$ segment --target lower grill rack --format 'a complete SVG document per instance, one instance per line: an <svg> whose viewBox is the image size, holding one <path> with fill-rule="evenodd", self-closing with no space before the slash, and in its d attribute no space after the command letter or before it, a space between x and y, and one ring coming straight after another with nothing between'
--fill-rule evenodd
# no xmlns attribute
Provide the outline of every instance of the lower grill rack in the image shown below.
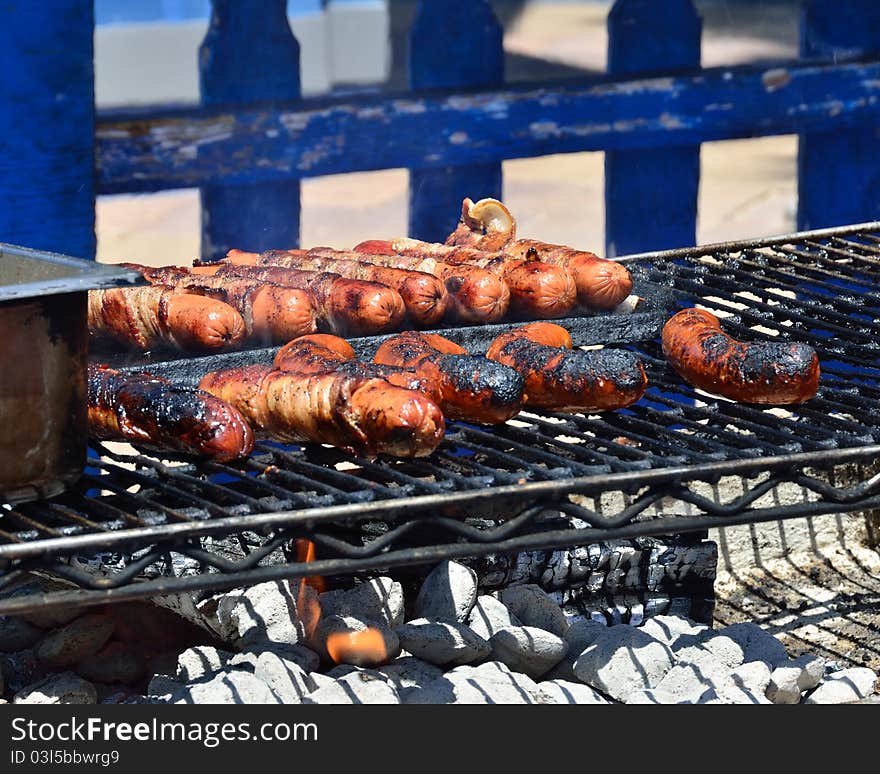
<svg viewBox="0 0 880 774"><path fill-rule="evenodd" d="M79 487L52 500L0 507L0 593L27 572L49 572L71 583L71 590L31 599L0 597L0 614L21 611L35 604L86 604L187 591L217 589L303 575L337 576L429 564L445 558L504 557L531 550L551 557L599 542L699 533L711 527L880 508L880 476L875 465L880 445L880 223L855 227L632 257L649 281L667 286L681 308L700 304L723 317L725 328L737 338L802 341L816 347L823 367L819 393L808 403L783 410L737 404L690 389L668 368L655 339L626 345L645 360L651 386L643 399L626 410L595 416L524 413L502 427L489 429L451 422L441 448L427 459L367 461L319 446L293 447L263 441L247 461L226 465L155 456L113 444L97 445ZM296 541L301 537L314 542L318 558L307 565L297 558Z"/></svg>

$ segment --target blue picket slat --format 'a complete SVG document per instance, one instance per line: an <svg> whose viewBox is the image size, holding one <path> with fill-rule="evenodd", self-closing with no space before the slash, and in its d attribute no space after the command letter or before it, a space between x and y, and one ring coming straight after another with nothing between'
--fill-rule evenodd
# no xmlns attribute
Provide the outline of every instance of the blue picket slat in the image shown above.
<svg viewBox="0 0 880 774"><path fill-rule="evenodd" d="M644 251L693 245L696 238L697 197L700 171L700 150L698 145L660 149L645 149L607 152L605 156L605 232L606 252L610 257ZM608 18L608 71L615 75L638 73L644 75L654 72L698 68L700 63L701 21L690 0L667 0L661 4L651 0L616 0ZM676 98L670 94L669 107L675 113Z"/></svg>
<svg viewBox="0 0 880 774"><path fill-rule="evenodd" d="M503 83L503 31L486 0L420 0L409 36L409 85L414 89L456 88L461 89L497 86ZM430 170L410 169L409 194L409 235L432 241L442 241L455 228L462 199L466 195L476 199L488 196L500 198L502 191L502 175L500 162L472 164L466 167L446 167Z"/></svg>
<svg viewBox="0 0 880 774"><path fill-rule="evenodd" d="M880 218L880 158L877 126L869 126L843 131L835 130L803 134L799 137L798 172L798 227L804 229L827 227L871 220ZM801 52L803 56L818 56L836 58L875 55L880 51L880 3L875 0L807 0L803 8L801 24ZM837 95L829 90L828 100L835 100Z"/></svg>
<svg viewBox="0 0 880 774"><path fill-rule="evenodd" d="M242 0L212 0L213 8L209 29L199 51L201 98L204 106L239 106L257 102L288 102L300 97L299 46L290 28L286 14L286 0L264 0L256 13L252 3ZM218 258L234 247L258 251L274 248L298 247L300 214L300 184L297 179L254 183L244 180L233 184L204 186L201 190L202 218L202 254L207 257ZM247 148L239 148L239 153L248 154Z"/></svg>
<svg viewBox="0 0 880 774"><path fill-rule="evenodd" d="M0 64L2 105L0 120L0 240L86 258L94 258L96 246L94 224L94 93L92 0L55 0L47 2L0 3Z"/></svg>

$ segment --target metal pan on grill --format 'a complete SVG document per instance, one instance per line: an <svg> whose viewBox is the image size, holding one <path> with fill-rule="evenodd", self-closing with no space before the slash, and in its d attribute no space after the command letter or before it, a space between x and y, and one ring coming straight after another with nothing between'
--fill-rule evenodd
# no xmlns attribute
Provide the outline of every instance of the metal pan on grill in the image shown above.
<svg viewBox="0 0 880 774"><path fill-rule="evenodd" d="M0 243L0 429L0 502L17 502L55 495L78 478L84 467L87 445L86 361L87 357L87 298L89 289L144 282L136 272L60 255Z"/></svg>

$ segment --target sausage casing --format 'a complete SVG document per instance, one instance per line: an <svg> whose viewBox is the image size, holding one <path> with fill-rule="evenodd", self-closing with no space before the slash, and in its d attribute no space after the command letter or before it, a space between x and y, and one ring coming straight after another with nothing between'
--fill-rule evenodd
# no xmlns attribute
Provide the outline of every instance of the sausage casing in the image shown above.
<svg viewBox="0 0 880 774"><path fill-rule="evenodd" d="M820 364L815 350L806 344L787 342L761 342L749 343L738 341L722 331L720 322L716 316L703 309L692 308L679 311L665 323L661 338L663 352L670 365L685 381L704 391L744 403L782 405L802 403L816 395L820 377Z"/></svg>
<svg viewBox="0 0 880 774"><path fill-rule="evenodd" d="M91 363L88 369L88 414L90 435L96 439L126 441L156 449L189 453L224 461L246 456L253 448L253 432L241 414L229 404L200 390L176 385L147 374L129 374Z"/></svg>
<svg viewBox="0 0 880 774"><path fill-rule="evenodd" d="M559 326L546 323L534 323L501 335L494 340L487 351L487 357L516 369L525 379L526 405L562 412L584 412L612 410L626 407L641 398L647 386L647 378L643 364L635 354L624 350L606 349L586 351L569 349L565 343L571 341L567 332ZM561 342L556 345L544 342Z"/></svg>

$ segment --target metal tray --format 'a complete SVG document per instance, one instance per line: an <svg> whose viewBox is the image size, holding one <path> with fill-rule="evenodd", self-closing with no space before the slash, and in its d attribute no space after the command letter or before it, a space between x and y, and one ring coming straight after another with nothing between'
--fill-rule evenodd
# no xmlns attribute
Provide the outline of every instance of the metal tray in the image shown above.
<svg viewBox="0 0 880 774"><path fill-rule="evenodd" d="M137 272L22 247L0 244L0 428L0 502L18 502L58 494L82 474L87 446L86 362L87 358L87 295L88 289L144 282Z"/></svg>

